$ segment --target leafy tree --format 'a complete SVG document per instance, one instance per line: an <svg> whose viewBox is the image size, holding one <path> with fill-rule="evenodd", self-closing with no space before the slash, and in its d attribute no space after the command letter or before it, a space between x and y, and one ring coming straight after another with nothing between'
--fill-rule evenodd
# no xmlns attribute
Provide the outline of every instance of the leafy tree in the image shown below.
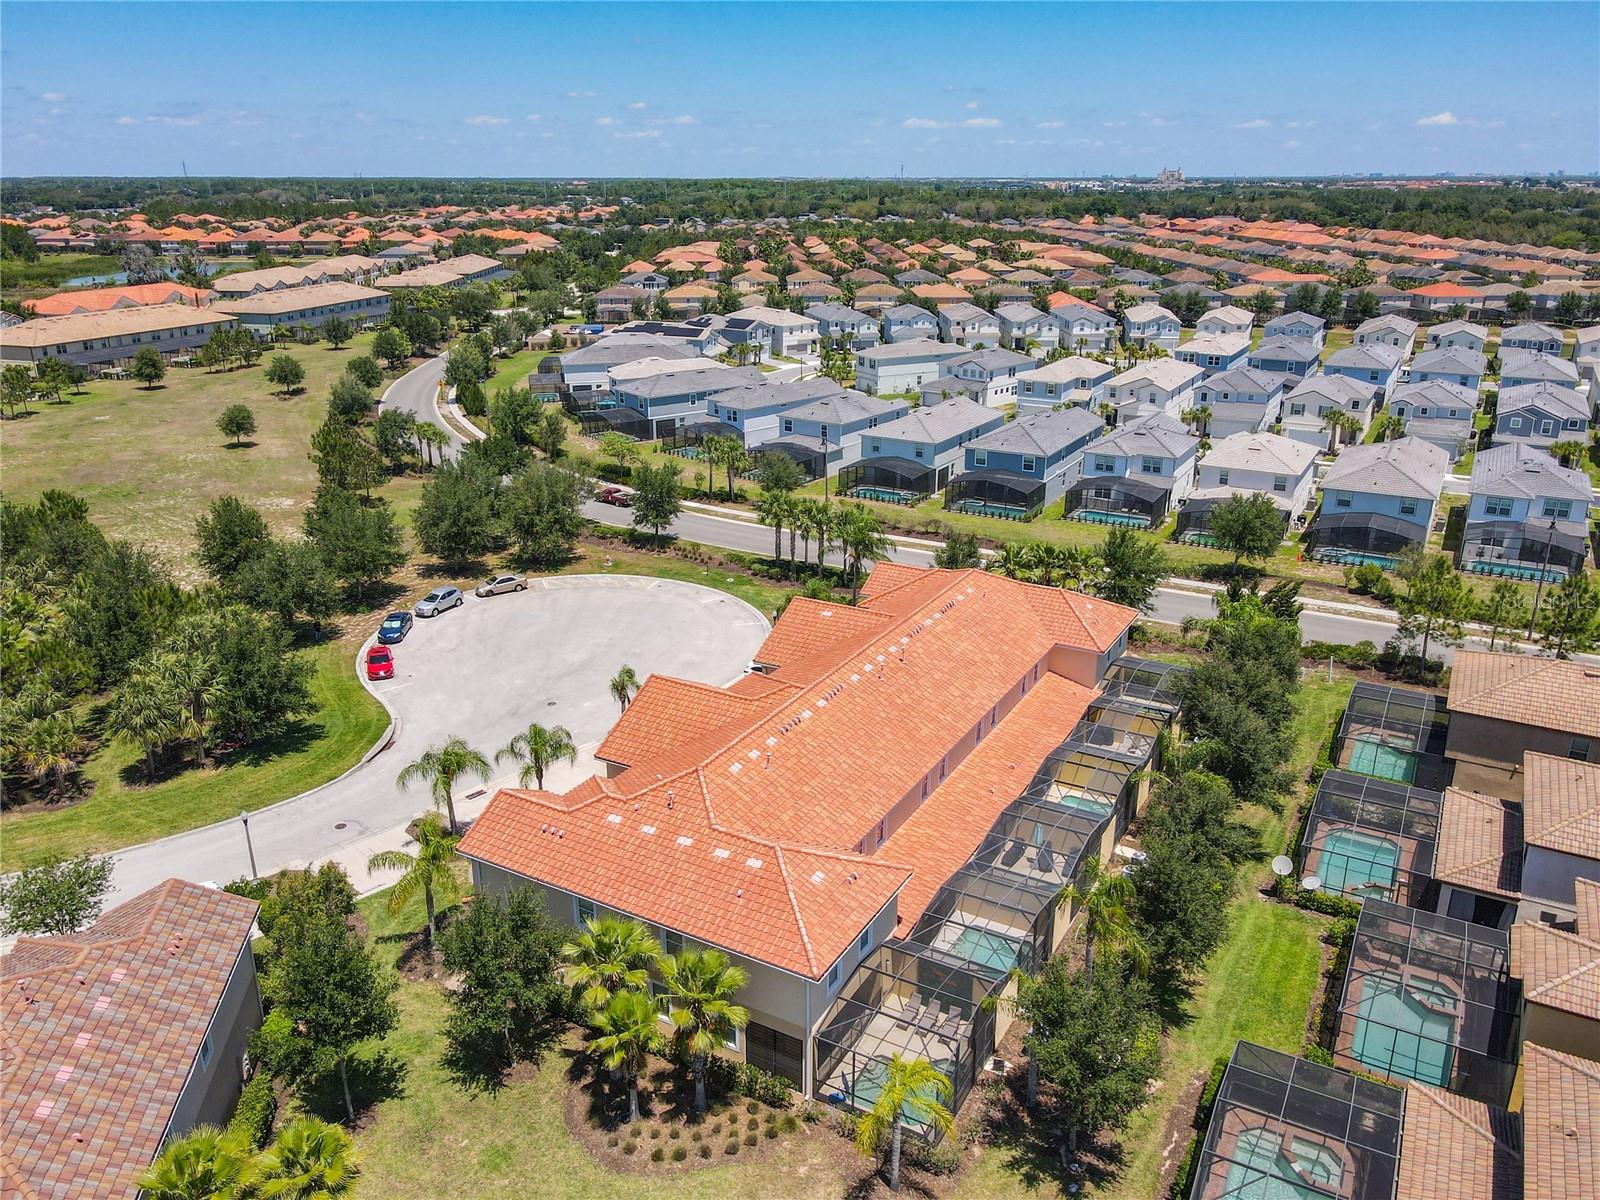
<svg viewBox="0 0 1600 1200"><path fill-rule="evenodd" d="M202 1125L192 1129L182 1137L168 1142L138 1181L139 1194L149 1200L239 1200L253 1176L253 1149L241 1132Z"/></svg>
<svg viewBox="0 0 1600 1200"><path fill-rule="evenodd" d="M556 975L563 934L547 912L537 890L519 888L502 895L482 894L441 933L444 968L461 982L449 995L451 1006L444 1030L456 1066L497 1073L533 1053L567 1013L567 991Z"/></svg>
<svg viewBox="0 0 1600 1200"><path fill-rule="evenodd" d="M215 692L206 701L213 734L222 741L246 746L281 733L292 721L314 711L310 688L312 665L303 657L291 652L292 635L275 616L233 603L185 619L173 640L181 645L186 639L191 652L209 651Z"/></svg>
<svg viewBox="0 0 1600 1200"><path fill-rule="evenodd" d="M1526 291L1518 290L1507 295L1505 303L1508 316L1520 320L1526 319L1532 312L1533 304L1532 298Z"/></svg>
<svg viewBox="0 0 1600 1200"><path fill-rule="evenodd" d="M577 749L570 732L563 726L546 727L534 721L523 732L516 735L495 755L497 763L509 758L521 764L519 785L527 789L531 780L539 790L543 790L545 773L559 762L576 763Z"/></svg>
<svg viewBox="0 0 1600 1200"><path fill-rule="evenodd" d="M252 410L241 402L226 407L219 416L216 423L218 430L226 436L232 438L235 446L242 446L242 439L256 432L257 426Z"/></svg>
<svg viewBox="0 0 1600 1200"><path fill-rule="evenodd" d="M1231 496L1213 509L1206 528L1219 548L1232 553L1235 567L1243 558L1262 559L1269 557L1282 542L1284 527L1283 516L1264 494Z"/></svg>
<svg viewBox="0 0 1600 1200"><path fill-rule="evenodd" d="M657 1008L647 993L629 990L612 995L604 1007L589 1019L594 1032L589 1047L611 1071L620 1072L628 1087L630 1122L638 1122L640 1118L638 1079L646 1064L648 1054L658 1051L663 1045Z"/></svg>
<svg viewBox="0 0 1600 1200"><path fill-rule="evenodd" d="M140 349L135 355L129 370L133 379L151 389L164 378L167 370L166 362L155 348L146 346Z"/></svg>
<svg viewBox="0 0 1600 1200"><path fill-rule="evenodd" d="M0 370L0 398L15 417L18 404L28 413L28 399L32 391L31 380L27 367L20 364L11 364Z"/></svg>
<svg viewBox="0 0 1600 1200"><path fill-rule="evenodd" d="M620 708L625 712L633 697L639 690L640 685L632 666L623 665L610 681L608 686L611 697L619 702Z"/></svg>
<svg viewBox="0 0 1600 1200"><path fill-rule="evenodd" d="M276 614L285 627L293 628L302 618L318 625L335 612L338 582L331 573L318 546L305 540L272 540L240 566L229 582L228 591L232 597L255 608Z"/></svg>
<svg viewBox="0 0 1600 1200"><path fill-rule="evenodd" d="M1588 572L1580 570L1570 576L1550 592L1539 612L1538 627L1542 645L1560 658L1594 649L1597 639L1596 619L1600 611L1600 594Z"/></svg>
<svg viewBox="0 0 1600 1200"><path fill-rule="evenodd" d="M318 548L330 572L360 601L371 587L384 579L405 562L405 553L401 533L390 509L384 504L363 505L357 497L345 490L321 489L312 509L307 512L305 522L307 535Z"/></svg>
<svg viewBox="0 0 1600 1200"><path fill-rule="evenodd" d="M140 660L125 677L113 695L107 716L107 727L117 741L137 746L144 755L147 782L156 779L158 753L178 736L180 704L169 679L161 673L153 660Z"/></svg>
<svg viewBox="0 0 1600 1200"><path fill-rule="evenodd" d="M63 359L44 359L36 365L37 389L42 397L47 397L56 402L61 402L62 393L68 382L68 365Z"/></svg>
<svg viewBox="0 0 1600 1200"><path fill-rule="evenodd" d="M489 404L489 417L493 431L510 438L520 447L534 444L535 427L541 417L541 406L526 387L500 389Z"/></svg>
<svg viewBox="0 0 1600 1200"><path fill-rule="evenodd" d="M128 285L136 285L163 282L167 277L166 272L149 245L131 242L122 244L117 253L119 265Z"/></svg>
<svg viewBox="0 0 1600 1200"><path fill-rule="evenodd" d="M1474 606L1472 594L1446 555L1408 551L1397 566L1396 573L1407 585L1405 591L1396 596L1396 606L1401 616L1400 631L1405 638L1421 637L1420 658L1425 666L1430 641L1436 638L1450 645L1459 645L1463 635L1463 623L1471 617Z"/></svg>
<svg viewBox="0 0 1600 1200"><path fill-rule="evenodd" d="M748 981L748 972L733 963L718 949L686 949L679 954L665 956L660 963L661 978L671 1002L670 1016L678 1049L688 1057L694 1077L694 1111L703 1113L707 1107L706 1084L707 1060L717 1047L727 1041L734 1031L745 1027L749 1018L748 1010L731 999Z"/></svg>
<svg viewBox="0 0 1600 1200"><path fill-rule="evenodd" d="M560 409L555 406L546 406L531 431L532 443L551 460L559 457L567 435L567 424Z"/></svg>
<svg viewBox="0 0 1600 1200"><path fill-rule="evenodd" d="M649 529L656 540L660 542L662 530L672 523L681 511L681 485L676 467L667 463L654 466L642 463L634 467L631 479L633 490L633 523L636 528Z"/></svg>
<svg viewBox="0 0 1600 1200"><path fill-rule="evenodd" d="M279 354L273 355L264 371L264 376L267 381L277 386L281 393L288 396L299 388L305 377L304 367L299 360L288 354Z"/></svg>
<svg viewBox="0 0 1600 1200"><path fill-rule="evenodd" d="M614 996L629 989L638 990L647 987L651 970L661 958L661 947L649 929L640 922L612 916L587 919L583 930L561 946L560 953L575 1002L590 1010L602 1010Z"/></svg>
<svg viewBox="0 0 1600 1200"><path fill-rule="evenodd" d="M589 492L588 482L575 471L536 461L514 476L501 497L501 514L507 535L512 541L516 558L522 565L552 565L570 558L583 527L582 505Z"/></svg>
<svg viewBox="0 0 1600 1200"><path fill-rule="evenodd" d="M478 383L490 376L486 359L470 341L461 345L451 352L444 371L445 382L450 386L458 389L469 382Z"/></svg>
<svg viewBox="0 0 1600 1200"><path fill-rule="evenodd" d="M382 369L372 356L362 355L351 359L347 362L344 374L353 378L363 386L374 391L383 383Z"/></svg>
<svg viewBox="0 0 1600 1200"><path fill-rule="evenodd" d="M336 416L331 414L312 436L310 458L316 465L320 482L335 489L346 491L369 490L381 478L382 460L376 449L364 440L355 429Z"/></svg>
<svg viewBox="0 0 1600 1200"><path fill-rule="evenodd" d="M272 1146L262 1153L253 1172L255 1193L264 1199L281 1197L285 1200L339 1200L354 1195L355 1185L360 1173L353 1140L350 1134L338 1126L310 1116L300 1116L280 1130Z"/></svg>
<svg viewBox="0 0 1600 1200"><path fill-rule="evenodd" d="M350 341L353 334L351 324L342 317L334 316L326 320L321 327L321 334L334 349L339 349Z"/></svg>
<svg viewBox="0 0 1600 1200"><path fill-rule="evenodd" d="M453 804L453 788L456 781L464 776L486 781L491 777L491 767L486 757L458 736L452 736L439 746L431 748L401 771L396 780L397 786L404 790L417 781L426 781L435 806L447 809L451 834L458 834L460 830Z"/></svg>
<svg viewBox="0 0 1600 1200"><path fill-rule="evenodd" d="M372 347L374 356L384 362L392 369L398 369L404 366L411 355L413 347L410 338L401 330L392 326L386 326L378 331Z"/></svg>
<svg viewBox="0 0 1600 1200"><path fill-rule="evenodd" d="M805 481L804 475L798 463L788 455L772 450L756 456L756 482L763 491L771 493L791 493L799 489Z"/></svg>
<svg viewBox="0 0 1600 1200"><path fill-rule="evenodd" d="M907 1117L942 1134L949 1134L954 1129L954 1118L947 1106L953 1094L951 1080L924 1059L906 1059L897 1051L886 1063L882 1089L871 1110L861 1116L856 1125L855 1143L859 1153L873 1157L887 1150L888 1182L891 1192L900 1191L900 1171L904 1121Z"/></svg>
<svg viewBox="0 0 1600 1200"><path fill-rule="evenodd" d="M94 665L95 683L103 689L120 683L135 662L149 653L170 627L178 612L191 603L148 550L115 540L79 567L62 609L71 640L85 648Z"/></svg>
<svg viewBox="0 0 1600 1200"><path fill-rule="evenodd" d="M65 936L82 928L98 916L103 899L109 890L112 865L110 858L84 855L74 858L59 858L26 868L16 874L0 879L0 934L8 936Z"/></svg>
<svg viewBox="0 0 1600 1200"><path fill-rule="evenodd" d="M602 433L598 440L598 449L602 455L616 460L619 468L627 466L630 460L636 459L638 454L635 442L626 435L614 430L609 430Z"/></svg>
<svg viewBox="0 0 1600 1200"><path fill-rule="evenodd" d="M968 569L980 567L982 560L977 538L974 534L957 530L951 530L946 534L944 542L934 550L934 566L946 569Z"/></svg>
<svg viewBox="0 0 1600 1200"><path fill-rule="evenodd" d="M390 888L386 908L391 915L399 914L420 890L424 900L427 918L427 941L430 958L434 955L436 942L435 893L450 900L460 894L460 885L454 872L455 848L461 838L447 831L437 813L429 812L417 821L415 836L417 848L414 854L401 849L380 850L369 857L367 868L369 872L381 870L400 870L402 875Z"/></svg>
<svg viewBox="0 0 1600 1200"><path fill-rule="evenodd" d="M360 422L371 413L376 403L373 393L352 374L346 372L331 385L328 403L329 420L338 420L352 425Z"/></svg>
<svg viewBox="0 0 1600 1200"><path fill-rule="evenodd" d="M1151 539L1126 529L1111 530L1098 550L1101 572L1094 589L1097 595L1107 600L1143 611L1147 610L1158 588L1169 572L1170 566L1164 551Z"/></svg>
<svg viewBox="0 0 1600 1200"><path fill-rule="evenodd" d="M379 413L372 427L373 443L378 452L393 471L403 470L412 457L416 430L416 421L411 413L402 409L386 408Z"/></svg>
<svg viewBox="0 0 1600 1200"><path fill-rule="evenodd" d="M1489 650L1493 650L1498 639L1504 633L1509 644L1512 632L1526 628L1529 616L1528 605L1517 585L1509 580L1501 580L1496 582L1487 596L1478 601L1476 619L1489 627Z"/></svg>
<svg viewBox="0 0 1600 1200"><path fill-rule="evenodd" d="M225 585L251 559L260 554L271 541L271 534L263 517L235 496L227 495L217 498L196 521L197 560L211 578Z"/></svg>
<svg viewBox="0 0 1600 1200"><path fill-rule="evenodd" d="M1138 974L1144 975L1149 969L1149 950L1134 925L1130 914L1134 895L1133 885L1127 876L1106 874L1096 857L1085 862L1081 880L1064 885L1056 897L1056 903L1083 915L1084 969L1086 976L1093 976L1093 953L1096 943L1125 958Z"/></svg>
<svg viewBox="0 0 1600 1200"><path fill-rule="evenodd" d="M731 436L714 435L705 438L701 445L701 455L713 470L722 469L726 471L728 486L728 500L737 500L735 475L749 464L749 456L739 438Z"/></svg>
<svg viewBox="0 0 1600 1200"><path fill-rule="evenodd" d="M442 464L425 486L412 521L419 544L425 552L457 566L485 555L497 541L498 531L495 511L500 488L499 477L463 459Z"/></svg>

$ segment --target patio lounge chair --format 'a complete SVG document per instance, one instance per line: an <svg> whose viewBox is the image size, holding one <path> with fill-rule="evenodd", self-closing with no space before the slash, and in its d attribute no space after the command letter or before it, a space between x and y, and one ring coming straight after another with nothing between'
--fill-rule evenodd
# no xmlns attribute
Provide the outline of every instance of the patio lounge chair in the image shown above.
<svg viewBox="0 0 1600 1200"><path fill-rule="evenodd" d="M927 1034L932 1033L935 1027L939 1022L941 1015L941 1003L936 1000L925 1008L913 1027L917 1031Z"/></svg>
<svg viewBox="0 0 1600 1200"><path fill-rule="evenodd" d="M1048 845L1041 845L1035 858L1035 863L1039 871L1048 874L1054 874L1054 856Z"/></svg>
<svg viewBox="0 0 1600 1200"><path fill-rule="evenodd" d="M1001 858L1001 865L1007 867L1014 865L1023 855L1026 849L1025 844L1019 841L1013 841L1007 847Z"/></svg>
<svg viewBox="0 0 1600 1200"><path fill-rule="evenodd" d="M938 1036L947 1041L954 1041L961 1025L961 1018L959 1013L952 1009L944 1021L936 1031Z"/></svg>
<svg viewBox="0 0 1600 1200"><path fill-rule="evenodd" d="M908 1027L914 1027L924 1008L924 1002L918 997L915 1001L908 1003L902 1011L898 1023Z"/></svg>

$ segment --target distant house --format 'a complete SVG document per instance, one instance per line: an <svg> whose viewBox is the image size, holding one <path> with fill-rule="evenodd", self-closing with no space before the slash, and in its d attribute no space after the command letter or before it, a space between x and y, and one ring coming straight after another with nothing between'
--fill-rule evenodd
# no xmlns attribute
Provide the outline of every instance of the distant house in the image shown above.
<svg viewBox="0 0 1600 1200"><path fill-rule="evenodd" d="M1060 344L1061 332L1059 322L1052 316L1028 304L1001 304L994 315L999 319L1002 342L1020 351L1030 342L1046 353Z"/></svg>
<svg viewBox="0 0 1600 1200"><path fill-rule="evenodd" d="M721 392L763 381L764 375L754 367L726 368L717 363L706 366L623 380L615 378L617 373L613 370L613 393L620 406L635 413L649 429L645 436L652 438L669 436L694 418L702 418L709 410L711 397Z"/></svg>
<svg viewBox="0 0 1600 1200"><path fill-rule="evenodd" d="M1050 309L1061 328L1061 345L1076 352L1102 352L1115 343L1117 323L1110 314L1078 301L1073 301Z"/></svg>
<svg viewBox="0 0 1600 1200"><path fill-rule="evenodd" d="M1157 526L1192 492L1200 439L1181 423L1163 415L1138 418L1095 441L1084 453L1079 480L1068 488L1065 506L1066 515L1099 523Z"/></svg>
<svg viewBox="0 0 1600 1200"><path fill-rule="evenodd" d="M1029 515L1059 498L1078 477L1083 451L1107 430L1099 415L1078 407L1059 411L1039 411L1001 426L966 444L963 469L946 487L946 508L991 512L997 508L1018 515Z"/></svg>
<svg viewBox="0 0 1600 1200"><path fill-rule="evenodd" d="M1203 431L1212 439L1222 439L1239 432L1262 432L1278 421L1284 394L1284 375L1240 367L1208 376L1198 383L1195 396L1195 408L1209 408L1210 414Z"/></svg>
<svg viewBox="0 0 1600 1200"><path fill-rule="evenodd" d="M795 459L811 478L821 478L824 466L824 448L827 469L832 472L854 463L861 457L861 436L878 426L899 419L911 410L904 400L884 400L852 390L843 390L780 413L778 430L773 439L750 448L757 454L769 451L782 452Z"/></svg>
<svg viewBox="0 0 1600 1200"><path fill-rule="evenodd" d="M570 398L575 408L590 407L600 399L610 397L612 382L608 371L621 364L648 359L696 360L702 357L696 348L676 340L643 333L614 333L583 346L573 347L549 354L539 362L539 374L555 376L554 390L564 398Z"/></svg>
<svg viewBox="0 0 1600 1200"><path fill-rule="evenodd" d="M1451 463L1461 457L1472 444L1478 397L1476 392L1452 383L1433 381L1420 383L1407 383L1395 387L1388 410L1405 422L1406 435L1429 443L1445 451Z"/></svg>
<svg viewBox="0 0 1600 1200"><path fill-rule="evenodd" d="M1519 443L1545 449L1558 442L1576 441L1587 445L1591 411L1589 400L1573 389L1546 382L1537 382L1502 387L1496 409L1492 445Z"/></svg>
<svg viewBox="0 0 1600 1200"><path fill-rule="evenodd" d="M1561 356L1564 340L1562 332L1553 326L1540 323L1524 323L1503 329L1499 344L1499 353L1503 359L1507 351L1515 349L1533 351L1547 355Z"/></svg>
<svg viewBox="0 0 1600 1200"><path fill-rule="evenodd" d="M1418 326L1417 322L1395 314L1389 314L1369 319L1356 327L1353 337L1353 345L1360 346L1379 344L1389 346L1402 351L1402 357L1409 356Z"/></svg>
<svg viewBox="0 0 1600 1200"><path fill-rule="evenodd" d="M1324 362L1323 369L1325 374L1341 375L1369 386L1376 397L1386 401L1399 380L1403 359L1402 350L1382 341L1351 346L1335 352Z"/></svg>
<svg viewBox="0 0 1600 1200"><path fill-rule="evenodd" d="M889 284L868 284L857 289L854 295L853 304L857 309L876 314L881 316L885 311L898 303L901 290Z"/></svg>
<svg viewBox="0 0 1600 1200"><path fill-rule="evenodd" d="M212 308L198 309L187 304L162 304L37 319L0 328L0 362L30 364L55 359L98 367L132 360L141 348L151 347L168 356L192 350L205 343L216 329L234 327L238 320L231 314Z"/></svg>
<svg viewBox="0 0 1600 1200"><path fill-rule="evenodd" d="M1318 375L1306 381L1286 396L1282 410L1281 425L1283 436L1323 450L1360 441L1369 425L1376 406L1375 395L1368 386L1340 375ZM1355 430L1334 435L1326 420L1328 414L1336 409L1352 414L1358 420Z"/></svg>
<svg viewBox="0 0 1600 1200"><path fill-rule="evenodd" d="M663 291L661 295L671 312L678 317L696 316L705 311L717 298L717 288L705 283L690 282Z"/></svg>
<svg viewBox="0 0 1600 1200"><path fill-rule="evenodd" d="M1175 419L1192 406L1195 388L1203 373L1201 368L1169 358L1144 361L1113 377L1108 384L1107 401L1117 409L1118 422L1122 423L1134 417L1162 413Z"/></svg>
<svg viewBox="0 0 1600 1200"><path fill-rule="evenodd" d="M627 321L634 315L636 305L640 306L640 311L644 311L650 300L650 294L641 287L623 284L599 290L595 295L595 315L601 323L612 324Z"/></svg>
<svg viewBox="0 0 1600 1200"><path fill-rule="evenodd" d="M768 379L715 393L709 397L706 408L708 417L720 427L716 433L738 437L747 448L771 441L778 437L781 416L791 410L842 394L846 390L835 381L822 377L774 383Z"/></svg>
<svg viewBox="0 0 1600 1200"><path fill-rule="evenodd" d="M1212 310L1196 320L1195 327L1198 336L1208 336L1234 334L1250 335L1253 327L1254 319L1251 313L1235 306L1227 305Z"/></svg>
<svg viewBox="0 0 1600 1200"><path fill-rule="evenodd" d="M1198 366L1208 375L1231 370L1245 365L1250 343L1249 334L1201 334L1178 346L1172 356L1178 361Z"/></svg>
<svg viewBox="0 0 1600 1200"><path fill-rule="evenodd" d="M1017 377L1021 372L1030 368L1035 361L1031 356L1014 351L996 348L971 351L941 363L939 376L924 388L941 386L952 380L957 381L971 398L990 407L997 407L1015 403L1017 396Z"/></svg>
<svg viewBox="0 0 1600 1200"><path fill-rule="evenodd" d="M4 1163L5 1195L53 1200L137 1195L136 1182L165 1144L202 1124L226 1125L246 1079L249 1039L263 1019L251 941L257 903L209 886L171 879L105 912L86 929L58 937L22 937L0 961L5 1037L5 1120L0 1125L0 1163Z"/></svg>
<svg viewBox="0 0 1600 1200"><path fill-rule="evenodd" d="M390 296L381 290L351 283L334 282L260 293L236 299L222 300L212 306L214 311L234 315L241 326L263 340L271 339L276 328L320 328L331 320L340 319L357 328L381 321L388 315Z"/></svg>
<svg viewBox="0 0 1600 1200"><path fill-rule="evenodd" d="M817 353L819 322L810 316L764 306L749 306L728 317L721 330L724 340L737 341L744 333L763 343L772 356L794 356Z"/></svg>
<svg viewBox="0 0 1600 1200"><path fill-rule="evenodd" d="M1315 448L1278 435L1256 432L1234 434L1217 442L1199 463L1197 482L1178 518L1179 537L1204 535L1216 507L1237 495L1262 495L1272 502L1287 526L1310 505L1314 486Z"/></svg>
<svg viewBox="0 0 1600 1200"><path fill-rule="evenodd" d="M1416 437L1404 437L1397 440L1350 446L1343 450L1322 480L1322 504L1308 534L1307 543L1318 551L1337 551L1393 557L1411 544L1425 545L1450 459L1445 451Z"/></svg>
<svg viewBox="0 0 1600 1200"><path fill-rule="evenodd" d="M1488 330L1485 326L1462 320L1453 320L1431 327L1426 333L1426 344L1430 349L1463 348L1483 353L1488 337Z"/></svg>
<svg viewBox="0 0 1600 1200"><path fill-rule="evenodd" d="M1177 316L1159 304L1145 303L1131 306L1123 314L1124 339L1127 343L1140 346L1158 346L1169 351L1177 349L1181 333L1181 325Z"/></svg>
<svg viewBox="0 0 1600 1200"><path fill-rule="evenodd" d="M932 382L941 374L944 363L967 354L967 350L960 346L924 339L892 342L859 350L856 356L856 383L860 391L876 395L914 393L926 383Z"/></svg>
<svg viewBox="0 0 1600 1200"><path fill-rule="evenodd" d="M1501 355L1500 387L1502 395L1508 388L1543 383L1557 387L1577 389L1580 379L1578 369L1572 361L1539 352L1524 350L1517 350Z"/></svg>
<svg viewBox="0 0 1600 1200"><path fill-rule="evenodd" d="M1317 344L1309 339L1267 338L1246 355L1246 364L1253 369L1268 371L1286 375L1286 390L1294 390L1308 377L1320 371L1320 350Z"/></svg>
<svg viewBox="0 0 1600 1200"><path fill-rule="evenodd" d="M969 348L991 348L999 346L1001 326L997 316L971 303L961 302L941 307L938 319L941 333L944 340Z"/></svg>
<svg viewBox="0 0 1600 1200"><path fill-rule="evenodd" d="M887 341L892 343L916 340L937 340L940 329L939 319L925 308L910 304L900 304L887 309L884 314L884 325Z"/></svg>
<svg viewBox="0 0 1600 1200"><path fill-rule="evenodd" d="M639 287L652 296L668 289L670 282L667 276L658 272L648 271L626 273L619 282L624 285Z"/></svg>
<svg viewBox="0 0 1600 1200"><path fill-rule="evenodd" d="M1600 357L1600 325L1576 330L1573 359L1577 361L1586 358Z"/></svg>
<svg viewBox="0 0 1600 1200"><path fill-rule="evenodd" d="M1327 323L1322 317L1298 311L1278 315L1267 322L1263 330L1264 338L1286 337L1313 341L1320 349L1325 343Z"/></svg>
<svg viewBox="0 0 1600 1200"><path fill-rule="evenodd" d="M860 460L840 474L841 489L863 488L928 495L942 490L963 464L965 445L1005 424L1005 414L963 398L955 398L918 408L897 419L862 434Z"/></svg>
<svg viewBox="0 0 1600 1200"><path fill-rule="evenodd" d="M819 338L844 339L850 349L857 350L877 344L880 339L880 327L877 319L865 313L841 304L829 302L810 306L806 309L806 315L817 322Z"/></svg>
<svg viewBox="0 0 1600 1200"><path fill-rule="evenodd" d="M1080 357L1069 357L1021 372L1017 377L1017 412L1019 417L1028 413L1068 406L1086 406L1097 413L1105 398L1107 384L1115 372L1111 366L1097 360Z"/></svg>
<svg viewBox="0 0 1600 1200"><path fill-rule="evenodd" d="M1452 346L1426 350L1415 357L1409 365L1409 382L1418 383L1436 381L1455 384L1476 391L1487 368L1487 359L1481 351L1462 346Z"/></svg>
<svg viewBox="0 0 1600 1200"><path fill-rule="evenodd" d="M1584 472L1560 466L1550 454L1527 444L1515 442L1479 452L1474 460L1470 483L1468 509L1458 561L1464 571L1534 578L1548 565L1549 574L1559 578L1584 568L1588 561L1588 521L1593 487Z"/></svg>

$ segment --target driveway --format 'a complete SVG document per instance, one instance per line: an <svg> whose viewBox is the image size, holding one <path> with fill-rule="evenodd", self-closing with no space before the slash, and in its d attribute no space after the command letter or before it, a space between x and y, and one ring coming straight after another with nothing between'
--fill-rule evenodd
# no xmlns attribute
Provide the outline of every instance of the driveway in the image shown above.
<svg viewBox="0 0 1600 1200"><path fill-rule="evenodd" d="M403 825L430 805L424 784L402 793L394 783L399 771L429 747L458 734L489 758L531 722L567 726L580 750L577 765L559 767L546 776L546 788L562 791L599 768L591 754L619 715L607 685L620 666L631 665L641 680L660 672L719 685L741 676L769 629L763 617L745 603L720 591L678 581L622 576L567 576L531 580L528 591L480 599L468 593L462 606L438 617L417 620L407 639L395 648L397 678L371 686L397 719L393 743L365 764L319 789L253 814L248 822L259 875L324 858L354 843ZM113 904L172 876L223 883L251 872L242 824L232 820L126 850L115 856ZM496 786L516 786L517 764L508 761L488 784L458 783L458 812L476 810ZM484 786L486 796L463 807L461 797Z"/></svg>

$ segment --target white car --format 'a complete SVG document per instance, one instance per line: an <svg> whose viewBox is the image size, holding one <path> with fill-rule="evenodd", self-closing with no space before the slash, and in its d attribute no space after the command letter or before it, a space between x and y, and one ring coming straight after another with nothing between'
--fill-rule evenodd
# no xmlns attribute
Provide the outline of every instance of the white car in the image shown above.
<svg viewBox="0 0 1600 1200"><path fill-rule="evenodd" d="M481 598L508 592L520 592L526 589L526 581L524 577L515 573L493 576L486 580L475 589L475 595Z"/></svg>
<svg viewBox="0 0 1600 1200"><path fill-rule="evenodd" d="M419 617L428 617L435 616L464 603L464 598L460 590L453 586L442 586L433 590L416 604L413 611Z"/></svg>

